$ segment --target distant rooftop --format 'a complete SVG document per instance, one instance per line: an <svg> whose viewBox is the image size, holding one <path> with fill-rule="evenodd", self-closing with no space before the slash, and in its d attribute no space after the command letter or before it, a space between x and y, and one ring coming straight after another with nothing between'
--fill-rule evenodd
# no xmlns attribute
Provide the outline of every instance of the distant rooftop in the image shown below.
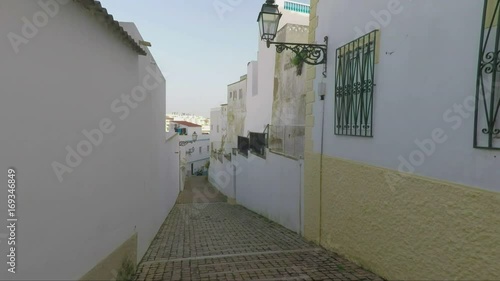
<svg viewBox="0 0 500 281"><path fill-rule="evenodd" d="M185 121L172 121L170 122L175 123L183 126L190 127L203 127L200 125L189 122Z"/></svg>
<svg viewBox="0 0 500 281"><path fill-rule="evenodd" d="M290 11L308 14L310 13L310 6L306 4L301 3L292 1L285 1L284 4L284 9Z"/></svg>

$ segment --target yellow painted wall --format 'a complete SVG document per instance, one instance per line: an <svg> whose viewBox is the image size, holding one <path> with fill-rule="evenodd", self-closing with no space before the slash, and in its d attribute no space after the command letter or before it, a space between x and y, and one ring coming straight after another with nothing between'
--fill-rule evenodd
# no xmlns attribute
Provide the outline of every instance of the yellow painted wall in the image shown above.
<svg viewBox="0 0 500 281"><path fill-rule="evenodd" d="M390 187L388 178L397 177L398 172L355 162L323 156L323 164L321 202L321 245L342 255L385 278L392 280L500 280L500 193L492 192L411 175L400 177L400 181ZM306 196L306 200L317 201ZM305 210L313 213L317 210ZM316 229L308 233L317 233Z"/></svg>
<svg viewBox="0 0 500 281"><path fill-rule="evenodd" d="M316 100L314 88L314 81L316 77L316 66L306 65L306 118L304 165L304 236L309 240L319 243L319 224L320 220L319 216L320 212L319 208L320 192L320 163L319 158L314 154L313 149L312 131L314 126L313 106ZM316 13L319 0L311 0L310 7L310 13L309 34L308 43L315 43L316 31L318 24L318 18Z"/></svg>
<svg viewBox="0 0 500 281"><path fill-rule="evenodd" d="M484 2L487 4L486 9L486 13L485 24L485 28L495 27L497 26L498 18L499 15L497 14L495 15L496 5L497 7L498 0L488 0ZM493 16L495 16L496 17L494 19Z"/></svg>
<svg viewBox="0 0 500 281"><path fill-rule="evenodd" d="M138 236L139 235L135 234L127 240L112 253L101 261L93 268L80 279L81 281L94 280L116 280L117 275L121 267L123 260L128 258L131 261L136 265L137 263L137 240Z"/></svg>

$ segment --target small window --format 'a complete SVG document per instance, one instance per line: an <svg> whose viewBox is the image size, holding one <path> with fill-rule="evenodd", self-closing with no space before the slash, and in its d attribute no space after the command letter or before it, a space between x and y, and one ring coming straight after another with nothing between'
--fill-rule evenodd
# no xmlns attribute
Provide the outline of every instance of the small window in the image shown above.
<svg viewBox="0 0 500 281"><path fill-rule="evenodd" d="M231 95L229 95L231 100L232 96L232 92L228 93Z"/></svg>
<svg viewBox="0 0 500 281"><path fill-rule="evenodd" d="M210 152L210 146L207 146L207 152Z"/></svg>
<svg viewBox="0 0 500 281"><path fill-rule="evenodd" d="M199 150L199 154L203 153L202 152L202 147L200 145Z"/></svg>
<svg viewBox="0 0 500 281"><path fill-rule="evenodd" d="M239 91L239 97L240 101L242 99L242 95L243 93L241 88Z"/></svg>

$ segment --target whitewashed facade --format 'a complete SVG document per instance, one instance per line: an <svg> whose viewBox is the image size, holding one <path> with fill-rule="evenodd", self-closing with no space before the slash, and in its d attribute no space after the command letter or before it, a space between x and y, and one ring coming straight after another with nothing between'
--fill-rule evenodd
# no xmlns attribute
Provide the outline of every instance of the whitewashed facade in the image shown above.
<svg viewBox="0 0 500 281"><path fill-rule="evenodd" d="M265 43L259 41L257 61L250 61L247 66L247 74L238 82L228 85L228 98L229 118L227 122L228 132L240 132L230 134L231 146L224 145L224 155L215 155L211 160L209 175L209 181L231 199L244 206L298 233L302 233L303 223L302 206L303 174L303 162L300 154L290 155L284 155L280 152L272 152L266 148L264 158L249 152L248 157L233 151L238 148L237 136L247 137L249 132L264 133L270 124L275 123L279 126L299 125L303 132L305 117L304 83L306 76L305 70L302 76L297 76L295 70L288 67L286 61L291 59L289 52L281 55L277 54L275 46L268 48ZM309 22L309 6L289 1L277 1L283 14L280 26L280 39L295 43L304 43L307 39L308 33L307 26ZM238 105L233 93L238 90L243 83L246 87L243 103ZM236 114L231 114L231 110L236 111L244 102L244 108L238 111L239 116L244 116L244 122L240 122L243 118L235 118ZM303 147L303 139L296 144ZM245 124L242 134L241 123Z"/></svg>
<svg viewBox="0 0 500 281"><path fill-rule="evenodd" d="M15 275L7 272L5 260L8 245L4 235L6 227L0 230L0 251L3 256L0 280L78 280L88 273L95 278L110 280L115 277L123 258L128 255L134 263L140 260L175 202L179 191L179 164L177 158L178 140L165 140L165 79L148 50L139 51L137 43L141 38L134 24L123 24L133 39L123 41L117 33L120 29L117 22L108 22L88 12L88 9L100 10L99 4L93 1L31 1L5 0L0 2L0 81L1 88L0 117L0 181L7 184L7 169L12 166L17 170L19 183L18 188L17 271ZM0 213L7 214L7 189L0 190ZM102 267L94 267L103 261Z"/></svg>

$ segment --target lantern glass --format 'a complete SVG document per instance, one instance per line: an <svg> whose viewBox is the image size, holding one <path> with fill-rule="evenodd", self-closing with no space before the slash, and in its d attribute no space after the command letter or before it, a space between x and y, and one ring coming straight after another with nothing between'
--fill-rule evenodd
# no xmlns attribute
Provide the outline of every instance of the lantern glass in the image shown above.
<svg viewBox="0 0 500 281"><path fill-rule="evenodd" d="M261 39L267 41L271 41L275 39L278 30L279 24L282 14L279 12L278 5L265 3L267 4L263 4L261 12L259 14L258 20L260 32Z"/></svg>

